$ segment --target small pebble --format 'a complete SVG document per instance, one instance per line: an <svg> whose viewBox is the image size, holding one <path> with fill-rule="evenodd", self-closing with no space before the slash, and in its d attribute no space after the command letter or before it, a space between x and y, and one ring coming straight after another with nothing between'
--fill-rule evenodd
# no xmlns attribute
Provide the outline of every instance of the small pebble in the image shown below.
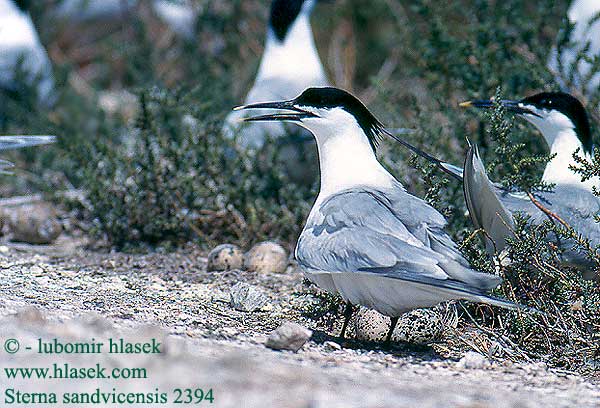
<svg viewBox="0 0 600 408"><path fill-rule="evenodd" d="M243 264L243 254L240 248L232 244L220 244L208 253L208 260L207 271L224 271L237 269L241 269Z"/></svg>
<svg viewBox="0 0 600 408"><path fill-rule="evenodd" d="M285 322L270 334L265 343L266 347L276 350L290 350L296 352L309 340L312 335L312 331L296 323L290 322Z"/></svg>
<svg viewBox="0 0 600 408"><path fill-rule="evenodd" d="M329 350L340 350L342 349L341 345L335 342L331 341L326 341L324 344L325 348Z"/></svg>
<svg viewBox="0 0 600 408"><path fill-rule="evenodd" d="M245 283L241 282L233 286L230 291L230 302L233 308L240 311L252 312L260 309L268 303L268 299L264 293L254 286L249 285Z"/></svg>
<svg viewBox="0 0 600 408"><path fill-rule="evenodd" d="M40 275L44 273L44 269L37 265L33 265L30 269L30 272L35 275Z"/></svg>
<svg viewBox="0 0 600 408"><path fill-rule="evenodd" d="M285 272L288 262L288 257L284 248L280 245L276 243L267 241L254 245L244 256L243 263L245 269L251 272L266 273L281 273Z"/></svg>
<svg viewBox="0 0 600 408"><path fill-rule="evenodd" d="M490 366L491 364L489 360L480 354L472 351L468 351L462 359L456 363L456 367L460 369L482 369Z"/></svg>

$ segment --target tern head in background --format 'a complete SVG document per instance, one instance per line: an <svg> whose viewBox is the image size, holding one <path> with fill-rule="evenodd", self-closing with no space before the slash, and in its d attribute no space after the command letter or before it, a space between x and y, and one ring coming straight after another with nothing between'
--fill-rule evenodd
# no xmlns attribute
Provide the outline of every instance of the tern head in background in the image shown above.
<svg viewBox="0 0 600 408"><path fill-rule="evenodd" d="M543 92L518 100L501 100L500 102L508 111L516 114L535 126L543 136L551 152L555 156L548 164L544 173L543 180L548 183L581 185L591 191L592 186L597 185L598 180L588 180L583 182L580 175L572 171L570 167L577 164L572 156L577 151L587 158L591 156L594 144L587 112L579 100L571 95L563 92ZM462 103L462 107L492 108L495 102L491 100L476 100Z"/></svg>
<svg viewBox="0 0 600 408"><path fill-rule="evenodd" d="M291 99L307 88L313 86L325 86L329 83L315 44L310 23L310 15L318 0L272 0L264 49L258 71L253 84L244 101L245 105L262 101ZM224 128L225 135L231 138L239 133L237 142L244 147L261 148L266 138L282 138L299 131L280 122L249 124L240 129L240 120L255 113L249 110L248 112L233 112L227 117Z"/></svg>
<svg viewBox="0 0 600 408"><path fill-rule="evenodd" d="M357 98L345 91L329 87L307 89L294 99L285 101L251 104L236 109L268 109L273 113L247 118L248 122L284 121L297 124L308 130L314 135L318 148L321 178L321 189L297 244L295 255L306 276L322 289L341 295L349 305L364 305L393 318L387 339L390 340L398 316L412 309L433 306L445 300L463 299L487 303L504 307L517 307L512 303L490 297L485 293L501 283L500 277L473 271L444 230L445 220L441 214L422 200L406 192L403 186L378 162L375 151L380 139L387 134L379 121ZM349 312L344 325L343 332L349 318Z"/></svg>
<svg viewBox="0 0 600 408"><path fill-rule="evenodd" d="M313 86L327 86L329 82L315 44L310 22L310 16L317 3L325 2L316 0L273 0L271 4L265 46L257 74L253 84L244 101L245 105L262 101L291 99L307 88ZM302 129L277 121L241 124L243 119L257 113L250 110L233 112L227 116L223 129L224 135L231 139L235 138L237 144L244 148L261 150L265 147L265 140L276 140L277 144L268 144L265 156L271 156L275 149L278 163L292 182L305 185L312 185L317 178L317 155L314 141L311 135Z"/></svg>

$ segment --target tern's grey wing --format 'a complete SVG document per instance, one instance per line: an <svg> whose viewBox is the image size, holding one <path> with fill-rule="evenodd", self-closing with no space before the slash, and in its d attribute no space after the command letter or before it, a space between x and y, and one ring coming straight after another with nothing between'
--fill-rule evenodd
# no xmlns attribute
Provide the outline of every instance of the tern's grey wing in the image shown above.
<svg viewBox="0 0 600 408"><path fill-rule="evenodd" d="M56 137L47 135L18 135L14 136L0 136L0 150L7 150L21 148L31 146L53 143L56 141Z"/></svg>
<svg viewBox="0 0 600 408"><path fill-rule="evenodd" d="M501 281L498 277L473 271L467 267L464 259L456 249L450 238L443 231L444 219L437 211L419 199L401 190L383 192L369 189L349 189L326 199L312 211L297 246L296 256L301 266L307 269L334 272L369 272L389 277L480 294L498 285Z"/></svg>
<svg viewBox="0 0 600 408"><path fill-rule="evenodd" d="M587 190L576 186L564 185L557 185L553 192L536 193L535 196L539 203L562 219L583 237L589 240L592 246L600 245L600 225L595 222L594 216L600 213L600 199ZM508 208L514 213L520 213L530 216L531 223L538 224L550 219L547 215L540 210L525 194L511 194L503 193L500 197ZM569 240L559 242L564 251L563 260L568 263L585 270L594 264L584 254L573 249L573 242Z"/></svg>

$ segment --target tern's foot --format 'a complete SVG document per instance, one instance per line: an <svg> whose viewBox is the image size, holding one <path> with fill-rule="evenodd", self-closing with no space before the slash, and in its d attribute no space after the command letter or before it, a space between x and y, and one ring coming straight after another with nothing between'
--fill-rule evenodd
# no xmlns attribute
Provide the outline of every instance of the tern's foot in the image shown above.
<svg viewBox="0 0 600 408"><path fill-rule="evenodd" d="M387 349L391 346L391 341L393 334L395 328L399 319L399 317L393 317L389 318L391 319L390 327L386 336L386 339L384 344Z"/></svg>
<svg viewBox="0 0 600 408"><path fill-rule="evenodd" d="M350 320L354 312L354 307L350 302L346 302L346 306L344 312L344 321L342 329L340 334L340 338L341 340L345 340L345 334Z"/></svg>

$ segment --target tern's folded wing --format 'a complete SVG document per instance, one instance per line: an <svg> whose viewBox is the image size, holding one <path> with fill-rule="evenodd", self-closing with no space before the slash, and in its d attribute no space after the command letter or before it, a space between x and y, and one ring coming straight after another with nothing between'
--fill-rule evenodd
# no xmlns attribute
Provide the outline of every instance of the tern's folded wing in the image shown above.
<svg viewBox="0 0 600 408"><path fill-rule="evenodd" d="M501 282L498 277L473 271L468 268L449 237L440 228L439 213L425 203L412 200L410 194L397 192L396 196L372 190L348 190L327 199L311 215L298 243L296 255L301 265L307 268L333 272L370 272L396 278L431 284L458 286L475 290L488 290ZM395 201L402 194L406 195L405 206L399 210ZM430 225L425 219L432 220Z"/></svg>

